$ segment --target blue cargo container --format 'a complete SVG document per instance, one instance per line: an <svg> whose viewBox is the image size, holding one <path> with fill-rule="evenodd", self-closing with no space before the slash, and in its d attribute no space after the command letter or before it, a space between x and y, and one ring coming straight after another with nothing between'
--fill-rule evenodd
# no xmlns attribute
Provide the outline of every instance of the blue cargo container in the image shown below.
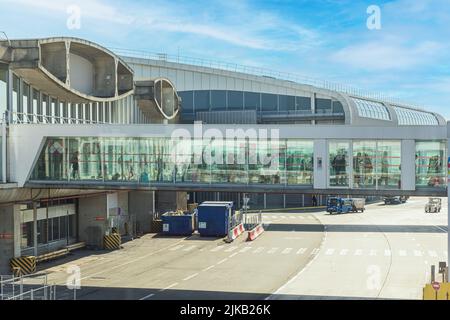
<svg viewBox="0 0 450 320"><path fill-rule="evenodd" d="M220 237L225 236L228 234L231 218L234 213L233 208L234 205L232 201L226 202L215 202L210 201L204 202L198 207L198 231L201 236L215 236Z"/></svg>
<svg viewBox="0 0 450 320"><path fill-rule="evenodd" d="M181 215L177 215L163 214L161 217L163 229L163 234L170 235L175 235L188 236L192 235L194 228L193 220L193 216L190 214Z"/></svg>

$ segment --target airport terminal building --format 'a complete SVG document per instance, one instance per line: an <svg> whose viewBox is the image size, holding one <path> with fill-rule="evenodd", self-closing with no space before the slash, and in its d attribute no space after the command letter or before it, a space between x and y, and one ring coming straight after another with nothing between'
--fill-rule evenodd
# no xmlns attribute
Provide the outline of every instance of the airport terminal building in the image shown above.
<svg viewBox="0 0 450 320"><path fill-rule="evenodd" d="M440 114L403 104L365 96L333 85L292 79L253 68L121 50L110 50L88 41L71 37L0 41L0 113L2 117L0 174L0 272L7 272L9 258L50 252L81 240L92 246L101 246L102 236L114 222L122 235L151 232L151 221L155 212L186 207L186 203L210 200L232 200L241 206L244 193L250 196L250 209L298 207L309 206L314 193L323 205L328 193L375 195L392 194L445 195L447 182L447 122ZM195 127L201 124L202 128L224 132L230 128L279 130L277 138L262 139L252 136L228 139L219 145L203 137L199 143L202 153L246 159L240 163L194 161ZM267 155L278 154L276 166L251 161L249 155L255 152ZM188 143L182 138L174 139L172 133L177 127L193 134ZM173 152L181 144L184 148L179 152L173 158Z"/></svg>

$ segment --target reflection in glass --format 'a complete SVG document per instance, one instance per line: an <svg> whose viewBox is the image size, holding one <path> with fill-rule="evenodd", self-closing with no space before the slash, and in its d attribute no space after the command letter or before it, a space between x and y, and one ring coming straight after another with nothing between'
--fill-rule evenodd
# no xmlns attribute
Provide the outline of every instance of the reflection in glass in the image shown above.
<svg viewBox="0 0 450 320"><path fill-rule="evenodd" d="M416 141L416 187L445 187L447 174L445 165L444 165L446 157L446 145L445 141Z"/></svg>
<svg viewBox="0 0 450 320"><path fill-rule="evenodd" d="M329 163L330 167L329 172L330 175L329 180L330 186L348 187L349 185L348 163L349 149L349 142L333 142L335 141L329 143Z"/></svg>

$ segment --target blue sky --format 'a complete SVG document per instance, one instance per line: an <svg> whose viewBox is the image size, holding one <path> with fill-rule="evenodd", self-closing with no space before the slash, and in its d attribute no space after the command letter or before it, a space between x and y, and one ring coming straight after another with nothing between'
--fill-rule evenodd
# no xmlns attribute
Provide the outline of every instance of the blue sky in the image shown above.
<svg viewBox="0 0 450 320"><path fill-rule="evenodd" d="M164 0L137 1L99 0L0 0L0 30L6 32L10 38L44 37L51 36L71 36L84 38L108 47L124 48L205 58L267 68L342 83L367 90L380 91L440 113L450 120L450 0L414 0L378 1L323 0L319 1L293 0L268 1L242 0L198 0L194 1ZM365 26L368 16L366 12L368 5L378 5L381 9L381 30L370 30ZM75 4L81 9L81 29L67 29L67 8Z"/></svg>

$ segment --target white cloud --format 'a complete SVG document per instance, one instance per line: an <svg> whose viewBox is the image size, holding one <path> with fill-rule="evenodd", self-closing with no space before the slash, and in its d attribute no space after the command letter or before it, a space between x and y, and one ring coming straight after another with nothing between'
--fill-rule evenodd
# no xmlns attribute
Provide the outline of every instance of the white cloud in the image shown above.
<svg viewBox="0 0 450 320"><path fill-rule="evenodd" d="M207 10L184 15L187 9L168 2L153 1L149 3L129 3L121 5L106 2L102 0L63 0L59 1L45 0L0 0L4 2L9 2L15 6L22 5L25 10L30 9L35 14L37 8L57 12L62 15L66 14L67 6L76 5L81 9L82 19L90 19L95 22L103 21L111 24L104 27L110 29L119 28L124 25L139 27L141 31L168 32L195 35L225 42L237 46L253 49L281 51L293 51L310 47L314 44L318 37L315 32L295 23L289 22L269 12L259 11L247 5L245 1L241 1L229 3L226 1L214 3L217 7L224 6L231 14L227 14L210 17Z"/></svg>
<svg viewBox="0 0 450 320"><path fill-rule="evenodd" d="M377 42L367 42L348 46L341 49L331 56L331 60L352 67L372 71L403 70L428 63L442 51L443 45L433 41L425 41L415 45L404 45L390 41L381 41Z"/></svg>

